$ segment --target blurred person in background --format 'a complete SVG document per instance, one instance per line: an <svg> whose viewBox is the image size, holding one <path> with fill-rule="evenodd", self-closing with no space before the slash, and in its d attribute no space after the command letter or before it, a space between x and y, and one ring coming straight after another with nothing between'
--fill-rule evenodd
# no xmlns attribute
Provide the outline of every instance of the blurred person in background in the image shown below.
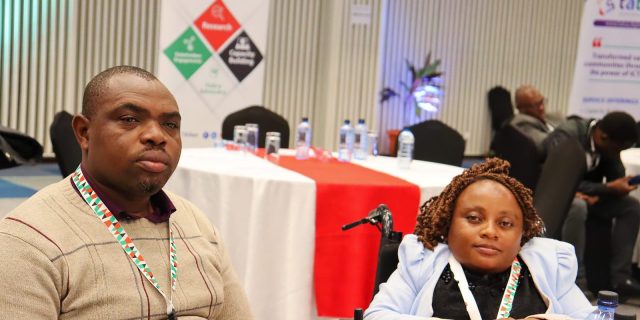
<svg viewBox="0 0 640 320"><path fill-rule="evenodd" d="M625 176L625 169L620 157L620 152L633 146L638 138L635 120L626 112L609 112L601 120L572 117L555 129L543 142L544 151L548 150L566 139L576 139L584 149L587 170L577 188L580 196L574 201L573 208L577 202L582 201L579 206L587 209L587 216L583 217L572 217L571 211L563 229L563 233L570 233L578 237L574 243L578 252L584 252L585 218L592 215L605 219L613 219L615 223L612 232L612 243L611 252L612 258L610 262L611 272L610 281L615 291L624 296L640 296L640 285L631 275L632 256L640 223L640 203L628 194L637 187L629 184L630 176ZM583 209L572 212L583 212Z"/></svg>

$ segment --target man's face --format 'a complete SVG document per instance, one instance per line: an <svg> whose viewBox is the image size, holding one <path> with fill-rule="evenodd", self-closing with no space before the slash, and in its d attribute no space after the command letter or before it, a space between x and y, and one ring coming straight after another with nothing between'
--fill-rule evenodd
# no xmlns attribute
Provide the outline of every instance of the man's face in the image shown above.
<svg viewBox="0 0 640 320"><path fill-rule="evenodd" d="M180 116L176 101L167 89L158 81L149 81L134 75L127 74L112 76L103 95L97 98L93 114L89 118L86 139L81 139L81 146L86 155L85 163L94 178L111 189L116 190L124 196L149 195L158 192L165 184L176 167L181 153Z"/></svg>
<svg viewBox="0 0 640 320"><path fill-rule="evenodd" d="M618 157L620 152L631 147L634 143L628 142L628 143L616 141L611 139L607 134L603 132L600 128L596 127L593 131L593 138L595 149L600 153L608 157Z"/></svg>
<svg viewBox="0 0 640 320"><path fill-rule="evenodd" d="M519 250L523 232L523 213L513 193L507 188L501 184L492 180L480 180L469 185L459 196L456 202L447 238L447 242L454 257L465 267L478 272L487 273L496 273L504 271L510 267Z"/></svg>
<svg viewBox="0 0 640 320"><path fill-rule="evenodd" d="M532 90L526 94L521 102L518 107L520 112L531 116L544 121L546 99L544 97L540 92L536 90Z"/></svg>

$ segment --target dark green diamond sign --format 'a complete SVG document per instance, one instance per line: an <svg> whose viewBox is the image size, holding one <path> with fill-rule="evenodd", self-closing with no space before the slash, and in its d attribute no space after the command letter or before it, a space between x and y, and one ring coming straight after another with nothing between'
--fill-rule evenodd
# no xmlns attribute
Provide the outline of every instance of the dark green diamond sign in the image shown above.
<svg viewBox="0 0 640 320"><path fill-rule="evenodd" d="M164 54L169 58L183 76L188 80L206 61L212 55L198 36L190 26L185 32L168 47L164 50Z"/></svg>

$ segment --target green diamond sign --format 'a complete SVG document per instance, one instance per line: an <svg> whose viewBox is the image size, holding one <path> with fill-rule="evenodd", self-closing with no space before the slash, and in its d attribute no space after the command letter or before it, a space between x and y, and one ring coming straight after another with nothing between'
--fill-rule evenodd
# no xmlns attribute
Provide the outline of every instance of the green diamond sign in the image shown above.
<svg viewBox="0 0 640 320"><path fill-rule="evenodd" d="M164 54L169 58L183 76L188 80L205 62L212 54L206 47L199 37L191 27L190 27L168 47L164 50Z"/></svg>

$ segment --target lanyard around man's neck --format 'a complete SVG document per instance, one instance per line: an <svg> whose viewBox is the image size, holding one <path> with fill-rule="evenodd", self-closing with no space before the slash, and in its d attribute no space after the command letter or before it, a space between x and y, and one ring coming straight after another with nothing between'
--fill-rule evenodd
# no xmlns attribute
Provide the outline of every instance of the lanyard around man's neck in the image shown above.
<svg viewBox="0 0 640 320"><path fill-rule="evenodd" d="M118 220L101 200L83 175L81 167L79 165L72 177L74 184L84 200L96 215L104 224L136 266L145 277L157 290L162 295L166 302L167 306L167 315L170 320L175 319L175 310L173 306L171 297L169 297L162 291L158 282L154 276L144 258L135 245ZM177 259L176 248L173 237L170 221L168 221L169 231L169 240L171 289L175 291L177 279Z"/></svg>
<svg viewBox="0 0 640 320"><path fill-rule="evenodd" d="M455 280L458 284L459 289L462 295L466 308L471 320L482 320L477 304L473 295L469 289L468 283L462 267L452 254L449 258L449 264ZM516 257L512 264L509 279L504 291L501 303L498 310L497 319L509 318L518 285L521 269L521 265Z"/></svg>

